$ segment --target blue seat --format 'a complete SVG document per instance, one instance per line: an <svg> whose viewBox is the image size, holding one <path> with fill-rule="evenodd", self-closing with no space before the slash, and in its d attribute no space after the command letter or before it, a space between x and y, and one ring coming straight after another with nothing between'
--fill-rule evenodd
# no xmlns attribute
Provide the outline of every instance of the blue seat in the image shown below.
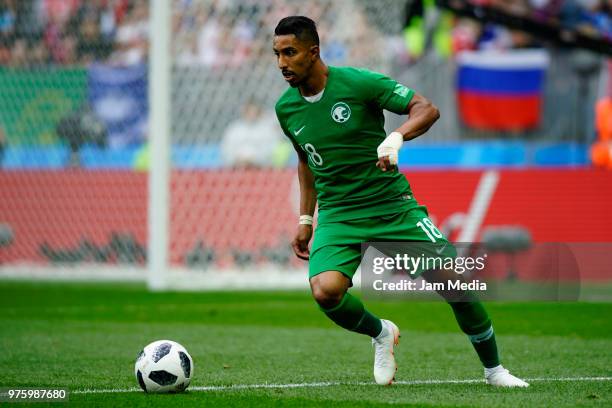
<svg viewBox="0 0 612 408"><path fill-rule="evenodd" d="M554 144L545 144L536 147L534 154L534 165L539 166L584 166L590 163L588 155L588 148L585 144L571 143L558 143Z"/></svg>
<svg viewBox="0 0 612 408"><path fill-rule="evenodd" d="M2 163L2 167L6 169L56 169L65 167L67 165L69 156L69 149L61 145L53 145L51 146L21 146L17 147L13 146L9 146L5 151Z"/></svg>
<svg viewBox="0 0 612 408"><path fill-rule="evenodd" d="M84 146L81 150L80 155L81 161L81 165L86 168L95 169L109 168L120 169L129 169L133 168L134 158L140 146L133 146L117 149L103 149L92 146Z"/></svg>
<svg viewBox="0 0 612 408"><path fill-rule="evenodd" d="M542 143L511 141L496 141L474 142L470 141L451 143L409 143L400 152L399 161L401 167L430 169L435 168L452 168L465 169L489 167L564 166L589 166L588 146L576 143ZM57 169L66 167L69 162L69 149L61 144L49 146L9 147L5 152L2 167L6 169ZM204 145L173 145L171 154L173 168L182 169L214 169L224 167L219 145L212 144ZM119 149L103 149L93 146L84 146L80 151L81 166L90 169L132 169L141 146L131 146Z"/></svg>
<svg viewBox="0 0 612 408"><path fill-rule="evenodd" d="M210 169L223 167L223 163L221 157L220 147L215 144L208 144L206 145L194 145L190 146L182 145L174 145L172 149L172 163L175 168L186 169L192 169L201 168Z"/></svg>
<svg viewBox="0 0 612 408"><path fill-rule="evenodd" d="M401 166L431 168L458 168L503 167L514 167L526 165L526 149L524 143L518 142L456 142L458 143L432 144L420 144L408 145L400 151L399 161Z"/></svg>

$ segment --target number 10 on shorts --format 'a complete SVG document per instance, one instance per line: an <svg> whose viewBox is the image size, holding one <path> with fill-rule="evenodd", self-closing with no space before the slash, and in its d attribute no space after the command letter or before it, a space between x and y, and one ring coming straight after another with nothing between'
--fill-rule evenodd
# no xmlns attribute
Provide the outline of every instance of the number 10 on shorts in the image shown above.
<svg viewBox="0 0 612 408"><path fill-rule="evenodd" d="M439 239L443 238L443 235L437 228L429 218L425 217L416 223L416 226L420 227L432 242L436 243L436 238Z"/></svg>

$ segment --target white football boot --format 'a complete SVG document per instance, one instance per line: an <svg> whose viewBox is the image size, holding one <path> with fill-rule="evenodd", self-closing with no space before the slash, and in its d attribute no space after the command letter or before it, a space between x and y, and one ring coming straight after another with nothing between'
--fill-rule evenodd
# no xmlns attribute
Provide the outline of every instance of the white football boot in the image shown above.
<svg viewBox="0 0 612 408"><path fill-rule="evenodd" d="M383 332L377 337L371 339L375 350L374 371L375 382L380 385L389 385L393 382L397 368L394 356L394 346L399 344L400 331L394 323L388 320L381 319L383 326Z"/></svg>
<svg viewBox="0 0 612 408"><path fill-rule="evenodd" d="M486 382L490 385L498 387L527 387L530 385L528 383L510 374L508 370L501 365L497 365L499 366L490 369L486 368L484 369Z"/></svg>

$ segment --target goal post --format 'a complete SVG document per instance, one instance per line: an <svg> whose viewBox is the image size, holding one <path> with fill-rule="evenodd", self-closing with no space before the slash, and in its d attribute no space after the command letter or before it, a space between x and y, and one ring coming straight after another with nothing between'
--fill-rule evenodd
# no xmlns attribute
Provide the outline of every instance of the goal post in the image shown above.
<svg viewBox="0 0 612 408"><path fill-rule="evenodd" d="M149 79L148 85L149 89L150 112L149 119L149 163L154 164L149 167L148 188L148 227L149 233L147 275L147 285L150 290L162 290L167 288L167 272L169 265L169 239L170 173L171 169L170 160L171 151L170 134L170 69L171 65L170 44L171 9L169 0L151 0L150 7L151 23L150 42Z"/></svg>

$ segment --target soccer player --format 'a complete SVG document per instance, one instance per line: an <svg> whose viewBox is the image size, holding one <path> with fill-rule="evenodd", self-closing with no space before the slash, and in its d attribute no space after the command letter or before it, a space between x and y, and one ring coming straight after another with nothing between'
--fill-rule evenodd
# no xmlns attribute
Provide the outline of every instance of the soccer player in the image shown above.
<svg viewBox="0 0 612 408"><path fill-rule="evenodd" d="M425 133L439 117L438 109L421 95L383 75L362 69L327 66L320 57L319 40L315 24L310 18L299 16L282 18L275 29L273 47L278 66L289 87L276 103L276 114L283 131L293 144L299 156L300 212L298 231L291 245L297 257L309 261L309 275L312 295L324 313L338 325L348 330L370 336L375 350L374 375L377 384L391 385L397 368L392 348L399 343L400 331L393 322L379 318L366 309L360 300L348 292L354 274L360 263L362 241L431 242L432 233L446 246L447 241L429 220L426 208L417 203L404 176L396 170L398 152L403 143ZM527 383L509 373L500 363L491 321L481 303L467 292L460 302L447 299L461 328L468 336L484 366L486 382L494 386L527 387ZM383 109L410 116L399 128L387 136L384 130ZM309 244L313 234L313 214L318 200L318 224L311 250ZM423 224L432 229L426 231Z"/></svg>

